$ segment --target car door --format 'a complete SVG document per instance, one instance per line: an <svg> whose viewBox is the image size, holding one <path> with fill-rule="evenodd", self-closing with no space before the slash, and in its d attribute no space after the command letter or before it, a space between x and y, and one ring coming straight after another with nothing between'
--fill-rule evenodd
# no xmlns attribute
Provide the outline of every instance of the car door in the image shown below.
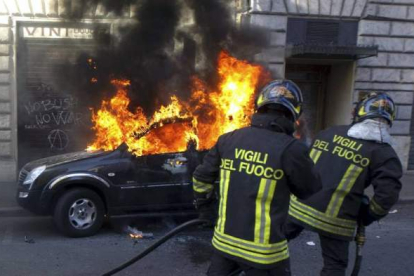
<svg viewBox="0 0 414 276"><path fill-rule="evenodd" d="M190 160L188 158L184 153L173 153L169 154L165 154L146 156L146 169L141 169L137 174L138 180L146 183L146 193L151 199L151 204L157 204L160 209L163 205L167 209L174 207L179 207L183 205L191 203L192 198L190 198L191 184L191 173L189 169Z"/></svg>
<svg viewBox="0 0 414 276"><path fill-rule="evenodd" d="M192 197L191 176L194 165L190 165L187 153L168 153L163 154L143 156L137 157L130 154L130 167L119 182L120 193L119 196L120 204L125 207L136 210L164 210L188 206L192 204Z"/></svg>

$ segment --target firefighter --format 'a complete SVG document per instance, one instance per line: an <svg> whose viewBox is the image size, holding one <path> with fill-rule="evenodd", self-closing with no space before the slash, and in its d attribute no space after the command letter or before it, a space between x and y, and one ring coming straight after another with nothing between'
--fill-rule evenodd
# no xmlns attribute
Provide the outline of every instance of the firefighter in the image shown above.
<svg viewBox="0 0 414 276"><path fill-rule="evenodd" d="M320 132L317 136L313 144L310 155L321 178L323 188L320 192L305 200L292 196L289 211L289 222L286 227L286 234L288 239L294 238L305 228L319 233L324 265L320 276L344 276L347 269L349 244L353 239L358 219L366 226L377 220L383 218L397 201L401 187L402 166L395 152L391 146L391 138L389 131L395 117L395 106L393 101L386 93L372 93L357 103L353 113L353 123L349 126L336 126ZM369 204L361 204L364 194L363 190L373 184L374 194Z"/></svg>
<svg viewBox="0 0 414 276"><path fill-rule="evenodd" d="M301 114L302 104L302 94L297 85L288 80L277 80L269 83L260 93L256 101L256 112L252 117L252 125L220 136L216 144L205 157L202 164L198 166L193 175L193 187L195 195L195 205L202 212L216 193L218 198L218 218L215 224L214 236L212 242L215 251L207 274L217 276L228 275L241 267L247 275L290 275L288 245L284 235L282 226L287 217L290 193L301 199L305 199L322 188L313 171L313 164L308 155L308 147L292 137L295 122ZM219 184L215 184L216 179L220 180Z"/></svg>

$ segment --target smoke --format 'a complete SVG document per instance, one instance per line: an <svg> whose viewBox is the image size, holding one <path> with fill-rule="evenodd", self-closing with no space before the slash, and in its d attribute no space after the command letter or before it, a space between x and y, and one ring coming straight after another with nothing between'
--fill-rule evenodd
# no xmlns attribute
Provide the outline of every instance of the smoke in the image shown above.
<svg viewBox="0 0 414 276"><path fill-rule="evenodd" d="M91 105L96 107L102 99L110 96L115 92L110 82L114 78L130 79L131 83L131 90L130 97L132 101L131 107L139 105L146 107L154 106L159 97L159 91L163 91L166 81L170 80L179 69L176 61L170 53L173 46L175 32L179 21L181 8L178 0L112 1L84 0L72 14L72 18L78 19L87 14L89 10L98 4L102 4L107 11L120 15L129 7L131 3L137 4L138 9L135 20L130 24L118 27L115 34L110 35L106 32L95 30L95 37L97 48L94 52L80 55L75 66L59 71L68 76L65 82L59 85L64 86L72 86L72 91L78 91Z"/></svg>
<svg viewBox="0 0 414 276"><path fill-rule="evenodd" d="M210 76L216 69L215 63L217 59L217 55L224 45L232 29L232 24L228 9L221 1L199 0L189 0L189 4L194 11L194 14L197 32L199 32L201 37L201 50L204 55L204 59L206 60L206 73Z"/></svg>
<svg viewBox="0 0 414 276"><path fill-rule="evenodd" d="M76 67L59 70L67 76L66 83L60 85L77 86L70 90L79 91L93 106L97 107L102 99L109 97L115 92L109 81L114 78L122 78L131 80L130 95L132 107L142 106L149 115L160 104L167 104L170 94L175 94L182 98L188 97L191 92L191 77L195 74L202 77L206 83L213 87L217 84L217 58L220 51L224 49L239 58L250 59L259 49L267 46L267 37L265 31L251 28L238 28L234 25L228 1L216 0L124 0L120 1L106 0L81 0L76 8L72 7L71 19L80 19L88 15L88 11L95 8L99 4L108 12L119 16L128 11L132 3L136 10L135 16L130 24L124 25L115 30L114 34L95 30L95 38L98 46L94 53L80 55ZM98 81L91 82L92 78ZM93 61L87 61L91 57Z"/></svg>
<svg viewBox="0 0 414 276"><path fill-rule="evenodd" d="M266 30L255 27L246 26L236 27L233 20L229 4L230 1L222 0L187 0L186 2L194 13L195 25L194 32L200 37L199 54L201 60L198 73L203 76L206 83L215 86L217 79L217 57L222 50L226 50L238 58L249 60L253 60L253 55L257 53L262 49L268 46L268 39Z"/></svg>

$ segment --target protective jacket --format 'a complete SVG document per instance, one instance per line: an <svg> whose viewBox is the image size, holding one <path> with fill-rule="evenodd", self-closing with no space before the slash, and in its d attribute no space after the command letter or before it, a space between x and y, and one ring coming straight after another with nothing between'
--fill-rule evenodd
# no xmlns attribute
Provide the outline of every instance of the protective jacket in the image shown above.
<svg viewBox="0 0 414 276"><path fill-rule="evenodd" d="M321 191L306 200L302 200L292 195L289 212L293 221L309 229L324 235L346 240L352 240L354 235L364 189L372 184L375 192L369 206L369 215L379 219L385 216L397 200L401 186L399 179L402 175L402 166L394 150L389 144L366 140L352 138L347 135L350 126L338 126L330 128L319 133L314 142L310 155L315 164L315 168L320 175L323 187Z"/></svg>
<svg viewBox="0 0 414 276"><path fill-rule="evenodd" d="M221 136L216 144L205 157L202 164L195 170L193 177L193 186L196 197L203 197L215 190L218 197L218 219L216 224L212 243L217 252L228 258L244 263L256 268L269 269L280 261L289 258L288 246L282 230L282 226L287 217L290 193L294 193L298 198L305 199L322 188L313 171L312 161L309 157L307 147L286 133L292 133L286 125L287 118L279 117L275 120L275 115L254 114L251 127L243 128ZM215 181L220 178L218 188Z"/></svg>

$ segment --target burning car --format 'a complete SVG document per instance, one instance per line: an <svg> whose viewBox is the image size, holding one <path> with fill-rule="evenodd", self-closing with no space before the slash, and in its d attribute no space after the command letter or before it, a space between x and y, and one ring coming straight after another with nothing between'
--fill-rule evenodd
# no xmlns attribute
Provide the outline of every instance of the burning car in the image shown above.
<svg viewBox="0 0 414 276"><path fill-rule="evenodd" d="M261 66L250 64L232 57L227 52L222 52L219 57L218 66L219 83L212 91L199 79L195 77L192 94L188 100L181 100L172 95L170 105L160 107L151 117L146 116L142 108L138 107L131 111L128 95L129 80L115 80L111 82L117 89L116 95L109 100L103 100L100 109L92 112L93 129L97 138L87 147L87 151L50 157L31 162L25 165L19 173L17 200L21 206L36 213L52 215L59 230L68 236L77 237L93 235L100 229L105 216L126 215L144 213L170 213L194 211L192 204L193 195L191 184L191 175L196 166L200 163L205 152L214 145L221 134L249 125L253 111L255 89L264 75L262 82L269 76Z"/></svg>
<svg viewBox="0 0 414 276"><path fill-rule="evenodd" d="M23 167L19 174L17 200L21 206L35 213L45 215L52 215L57 228L67 236L80 237L93 235L101 228L105 216L134 215L142 213L165 213L170 214L194 211L192 203L193 197L191 183L191 176L194 169L200 162L204 153L191 148L184 152L142 156L137 157L129 152L127 145L123 144L113 151L81 152L59 155L30 162Z"/></svg>

